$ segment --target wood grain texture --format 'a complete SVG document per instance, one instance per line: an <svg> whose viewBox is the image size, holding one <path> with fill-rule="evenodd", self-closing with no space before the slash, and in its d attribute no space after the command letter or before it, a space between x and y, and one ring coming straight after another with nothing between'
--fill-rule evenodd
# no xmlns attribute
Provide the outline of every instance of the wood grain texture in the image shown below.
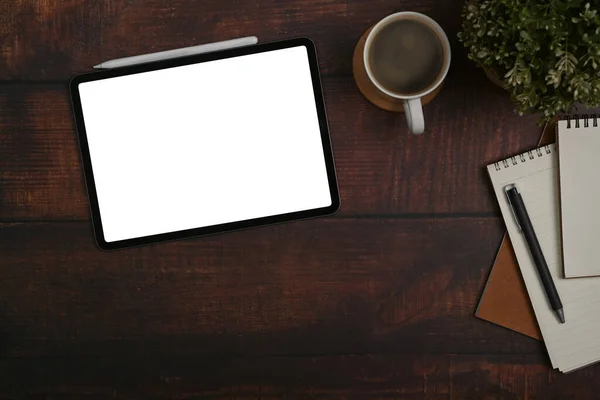
<svg viewBox="0 0 600 400"><path fill-rule="evenodd" d="M451 37L455 37L459 27L461 1L438 2L430 0L416 2L404 0L392 2L365 0L356 1L320 0L306 0L214 1L175 0L167 3L161 0L140 1L136 0L65 0L58 2L30 0L3 0L1 5L0 36L4 44L0 53L0 79L39 80L66 80L73 74L87 71L92 66L105 60L256 34L261 42L267 42L306 35L316 41L324 74L338 73L351 74L351 59L354 46L365 29L392 12L409 10L425 12L441 23Z"/></svg>
<svg viewBox="0 0 600 400"><path fill-rule="evenodd" d="M533 355L368 355L245 358L211 357L157 358L149 356L141 358L128 358L115 354L95 359L93 363L85 359L57 358L28 360L20 359L0 359L0 386L6 398L115 399L174 399L306 399L321 398L325 399L488 400L548 399L577 400L596 399L600 384L600 380L596 379L600 367L596 366L567 375L549 371L540 357Z"/></svg>
<svg viewBox="0 0 600 400"><path fill-rule="evenodd" d="M538 342L483 323L472 316L495 248L503 233L499 219L372 220L332 219L299 222L229 234L106 253L96 247L88 223L2 224L0 230L0 283L1 356L99 356L115 352L136 355L151 348L155 355L204 355L208 354L261 355L331 354L396 352L409 353L515 352L537 354L543 350Z"/></svg>
<svg viewBox="0 0 600 400"><path fill-rule="evenodd" d="M324 77L324 86L327 109L342 200L341 215L432 213L494 212L496 208L484 169L487 164L535 145L540 133L535 118L515 116L512 112L512 105L504 92L490 84L481 72L476 70L464 72L453 69L444 88L434 101L424 109L428 128L425 135L415 136L408 133L404 116L377 109L362 97L351 77ZM87 219L89 214L78 147L67 91L64 86L16 84L0 86L0 220L71 219Z"/></svg>
<svg viewBox="0 0 600 400"><path fill-rule="evenodd" d="M516 117L506 93L491 84L469 60L456 38L463 1L303 0L172 0L64 0L60 1L4 0L0 2L0 399L28 398L77 399L283 399L318 398L353 399L595 399L600 389L600 367L594 366L565 376L551 370L542 343L475 319L473 313L504 228L483 169L486 164L535 145L539 135L535 117ZM94 244L66 85L69 77L107 59L256 34L262 42L301 36L313 38L318 48L343 207L334 218L308 221L108 253L101 252ZM380 111L362 97L352 79L351 61L355 44L367 28L387 14L407 9L429 14L447 31L453 49L451 69L442 92L424 109L428 132L422 136L409 136L403 115Z"/></svg>

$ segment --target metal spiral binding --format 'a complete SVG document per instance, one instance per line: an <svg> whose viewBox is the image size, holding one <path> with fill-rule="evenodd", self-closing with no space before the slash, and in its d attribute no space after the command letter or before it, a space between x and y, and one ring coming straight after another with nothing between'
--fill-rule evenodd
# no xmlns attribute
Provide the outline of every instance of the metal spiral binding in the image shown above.
<svg viewBox="0 0 600 400"><path fill-rule="evenodd" d="M563 118L567 121L567 129L573 128L571 122L573 121L576 129L581 127L580 121L584 122L583 123L583 127L589 127L590 121L592 119L592 127L598 127L598 121L599 117L595 114L587 115L589 114L582 114L580 115L567 115Z"/></svg>
<svg viewBox="0 0 600 400"><path fill-rule="evenodd" d="M556 145L551 144L532 150L528 151L519 155L511 157L493 164L496 171L509 168L513 166L517 166L518 164L527 162L528 160L532 160L551 154Z"/></svg>

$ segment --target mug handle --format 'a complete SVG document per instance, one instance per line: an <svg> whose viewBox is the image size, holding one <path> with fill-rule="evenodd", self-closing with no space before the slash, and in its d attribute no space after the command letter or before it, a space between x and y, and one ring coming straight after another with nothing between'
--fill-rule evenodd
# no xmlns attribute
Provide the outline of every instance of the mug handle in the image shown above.
<svg viewBox="0 0 600 400"><path fill-rule="evenodd" d="M403 105L409 129L413 134L418 135L424 133L424 119L423 110L420 98L414 99L404 100Z"/></svg>

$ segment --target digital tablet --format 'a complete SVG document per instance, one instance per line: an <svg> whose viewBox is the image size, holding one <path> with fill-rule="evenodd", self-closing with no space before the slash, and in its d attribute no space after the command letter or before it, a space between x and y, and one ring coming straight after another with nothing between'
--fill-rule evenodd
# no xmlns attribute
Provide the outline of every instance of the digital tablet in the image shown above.
<svg viewBox="0 0 600 400"><path fill-rule="evenodd" d="M294 39L97 72L74 77L69 83L97 243L103 249L108 250L326 215L337 211L340 202L315 48L310 39Z"/></svg>

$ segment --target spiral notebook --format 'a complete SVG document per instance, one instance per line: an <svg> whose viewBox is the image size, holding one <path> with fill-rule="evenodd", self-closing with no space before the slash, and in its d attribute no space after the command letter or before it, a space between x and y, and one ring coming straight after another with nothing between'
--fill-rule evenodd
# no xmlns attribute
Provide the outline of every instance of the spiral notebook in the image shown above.
<svg viewBox="0 0 600 400"><path fill-rule="evenodd" d="M598 251L600 226L600 130L598 118L594 116L590 117L584 115L579 118L559 122L557 129L560 178L560 184L564 270L565 276L569 278L600 275L600 255Z"/></svg>
<svg viewBox="0 0 600 400"><path fill-rule="evenodd" d="M479 318L540 340L541 334L527 292L509 237L505 234L499 248L475 314ZM552 120L544 125L538 146L555 142L556 121Z"/></svg>
<svg viewBox="0 0 600 400"><path fill-rule="evenodd" d="M488 169L513 248L553 367L563 372L568 372L596 362L600 360L600 295L600 279L564 279L563 267L560 220L559 191L556 146L548 145L490 165ZM516 223L504 192L504 187L512 183L517 184L522 195L556 286L562 301L567 322L563 325L559 323L549 304L525 241Z"/></svg>

